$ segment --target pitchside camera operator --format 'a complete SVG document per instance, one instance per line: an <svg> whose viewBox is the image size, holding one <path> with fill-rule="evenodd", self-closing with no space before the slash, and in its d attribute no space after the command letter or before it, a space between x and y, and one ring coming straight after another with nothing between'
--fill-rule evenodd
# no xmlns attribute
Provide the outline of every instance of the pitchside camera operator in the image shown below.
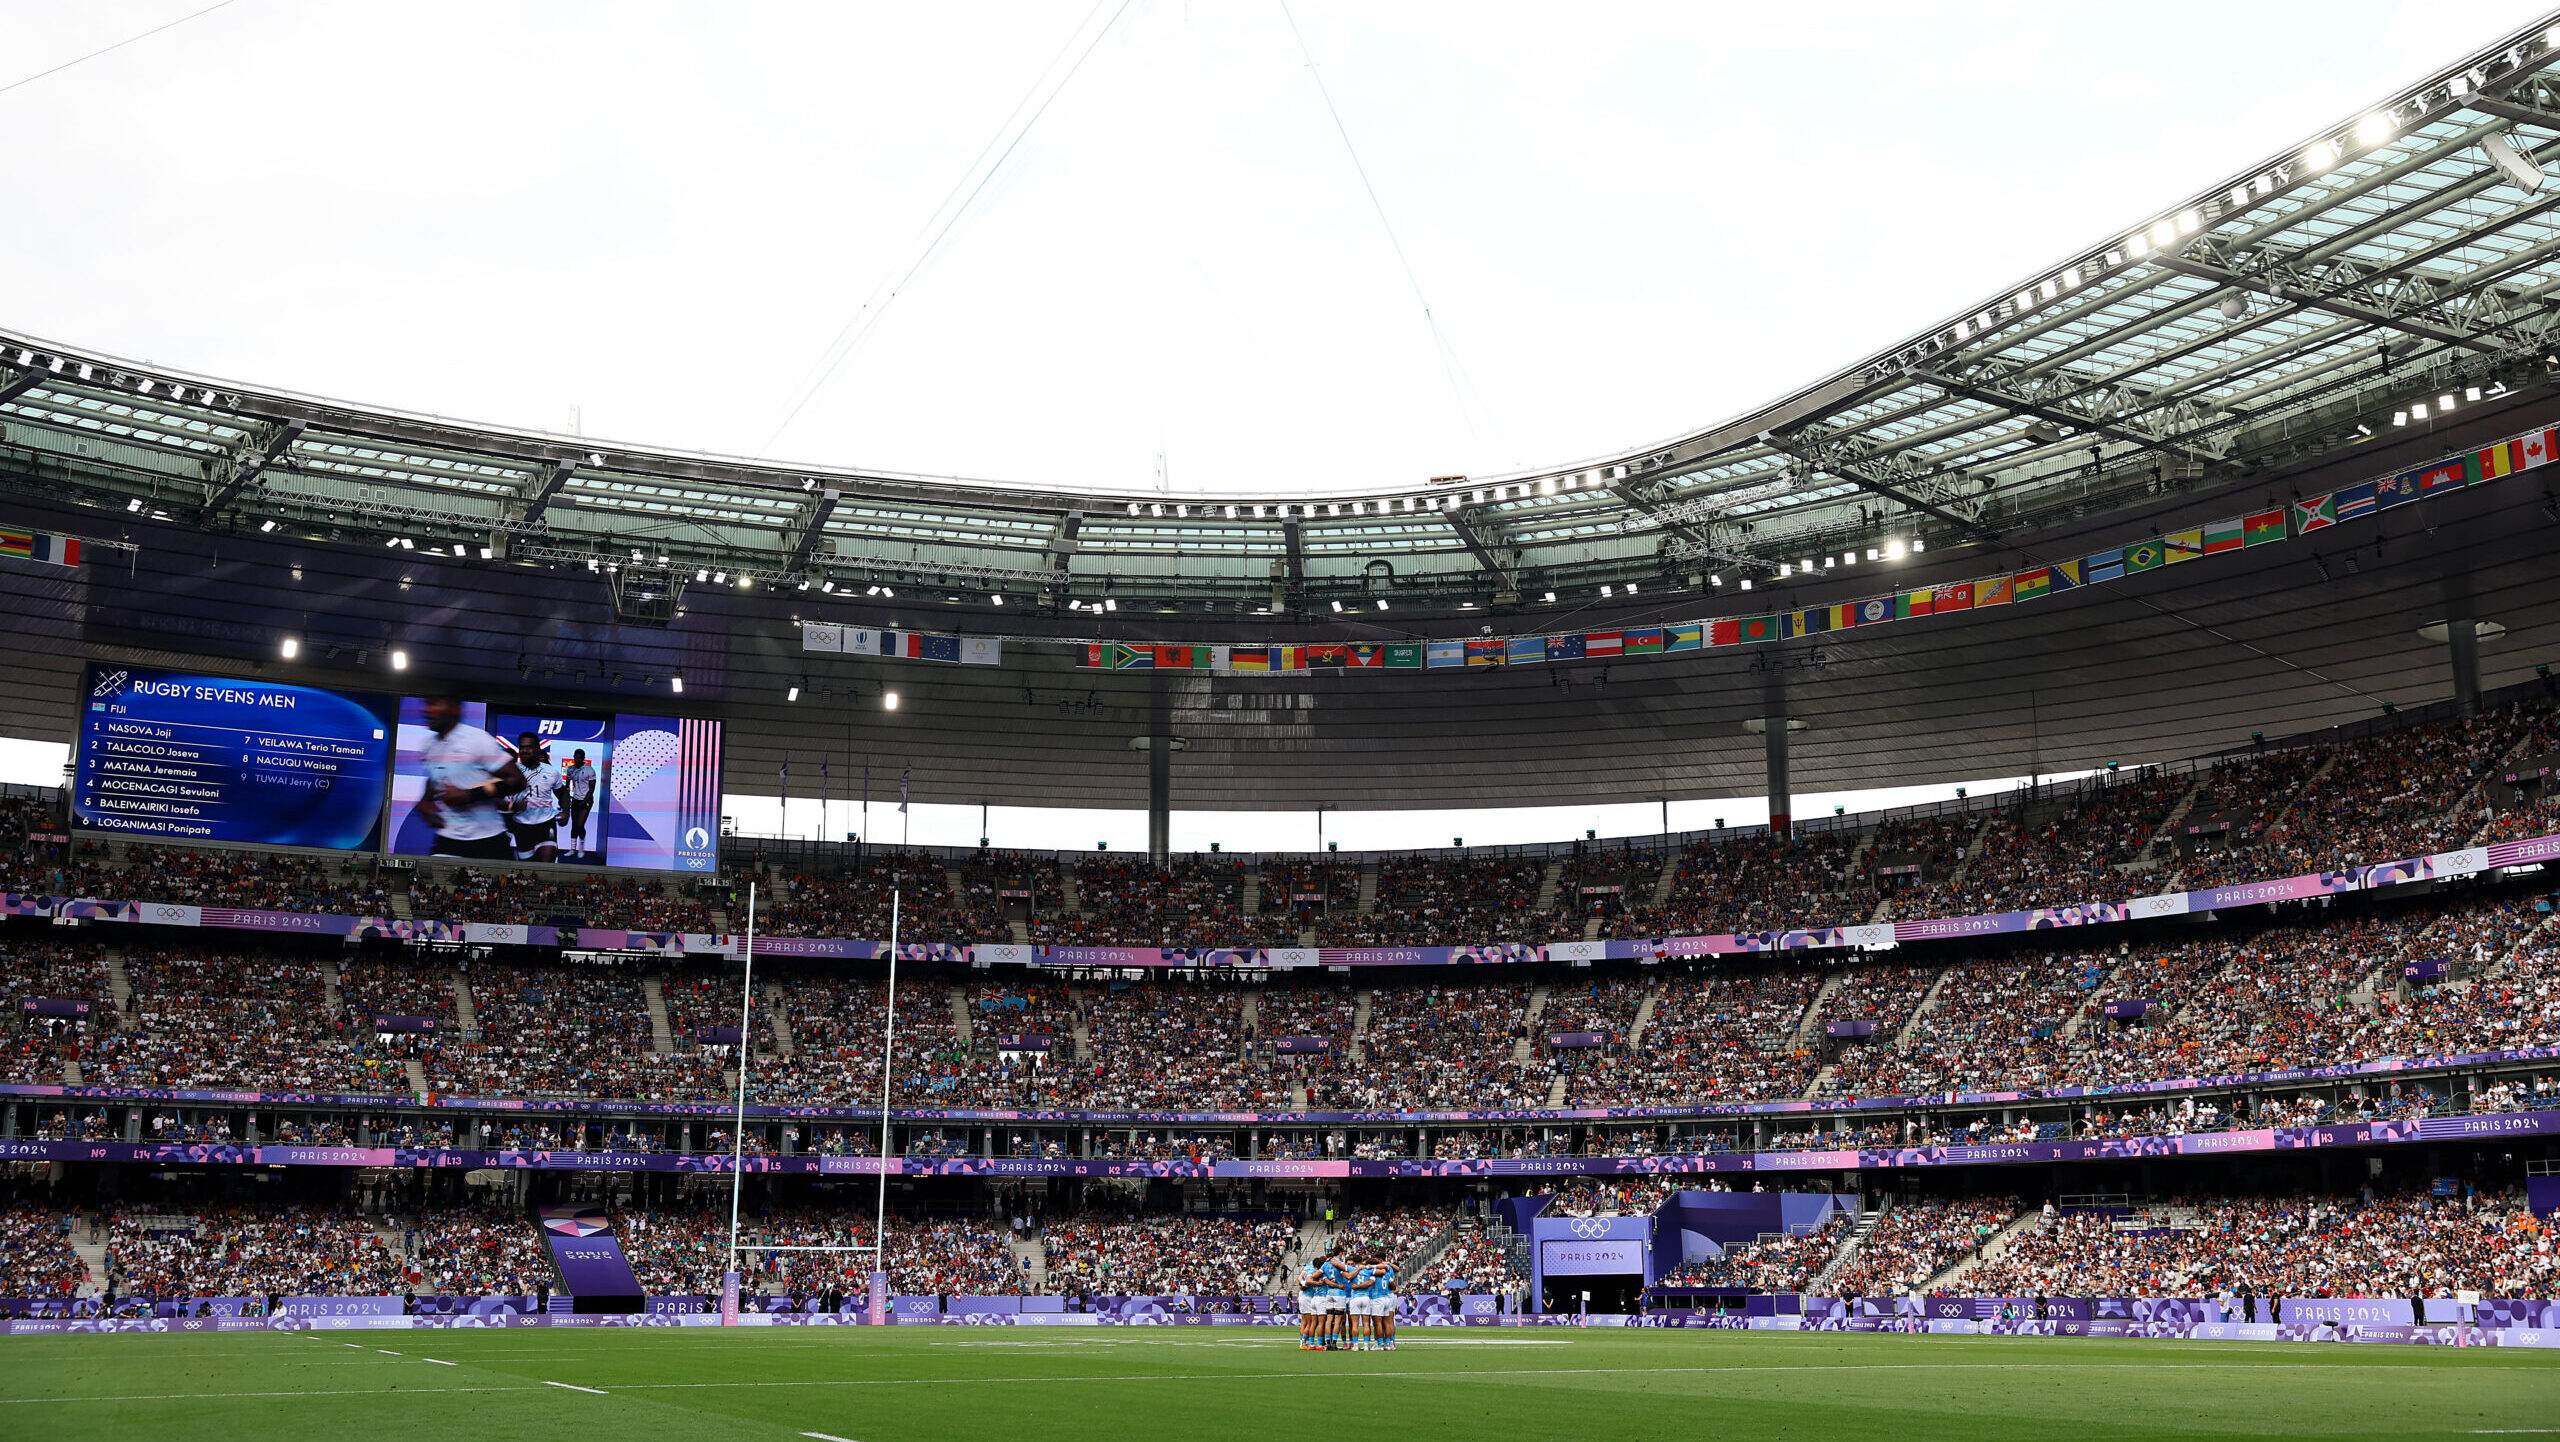
<svg viewBox="0 0 2560 1442"><path fill-rule="evenodd" d="M503 799L524 792L528 782L514 755L487 731L461 722L462 703L453 697L431 697L422 702L422 716L432 736L418 752L424 772L424 790L413 812L437 833L430 855L503 862L515 860L515 848L500 807Z"/></svg>

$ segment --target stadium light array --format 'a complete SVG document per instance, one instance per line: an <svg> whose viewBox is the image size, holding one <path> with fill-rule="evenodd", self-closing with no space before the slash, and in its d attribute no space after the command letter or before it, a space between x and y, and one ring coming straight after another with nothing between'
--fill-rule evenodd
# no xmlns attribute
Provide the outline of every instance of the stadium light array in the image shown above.
<svg viewBox="0 0 2560 1442"><path fill-rule="evenodd" d="M787 688L786 697L786 702L796 702L800 692L800 687L795 684Z"/></svg>
<svg viewBox="0 0 2560 1442"><path fill-rule="evenodd" d="M989 599L992 606L1000 607L1004 605L1004 598L1001 593L991 594Z"/></svg>
<svg viewBox="0 0 2560 1442"><path fill-rule="evenodd" d="M299 638L287 636L282 639L281 646L281 653L284 659L291 660L298 656L300 648Z"/></svg>
<svg viewBox="0 0 2560 1442"><path fill-rule="evenodd" d="M671 679L671 689L674 694L682 694L684 690L683 678L679 675L673 675Z"/></svg>
<svg viewBox="0 0 2560 1442"><path fill-rule="evenodd" d="M899 693L893 690L883 692L883 705L885 710L896 711L899 706Z"/></svg>
<svg viewBox="0 0 2560 1442"><path fill-rule="evenodd" d="M395 648L389 653L390 665L394 671L406 671L408 664L408 655L405 650Z"/></svg>
<svg viewBox="0 0 2560 1442"><path fill-rule="evenodd" d="M269 519L262 522L260 529L262 533L270 533L276 528L276 521Z"/></svg>

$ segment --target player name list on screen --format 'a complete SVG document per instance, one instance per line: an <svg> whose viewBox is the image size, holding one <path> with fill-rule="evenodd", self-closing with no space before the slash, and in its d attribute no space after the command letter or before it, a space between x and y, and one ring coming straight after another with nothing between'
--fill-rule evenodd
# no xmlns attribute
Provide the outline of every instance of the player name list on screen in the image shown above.
<svg viewBox="0 0 2560 1442"><path fill-rule="evenodd" d="M391 751L390 700L300 686L97 665L90 670L73 782L75 821L90 828L150 837L349 849L369 847L376 833Z"/></svg>

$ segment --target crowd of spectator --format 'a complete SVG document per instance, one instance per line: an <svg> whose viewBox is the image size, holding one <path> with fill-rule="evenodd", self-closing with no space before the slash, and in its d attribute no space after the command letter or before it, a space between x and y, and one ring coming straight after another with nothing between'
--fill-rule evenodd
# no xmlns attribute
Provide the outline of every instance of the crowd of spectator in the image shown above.
<svg viewBox="0 0 2560 1442"><path fill-rule="evenodd" d="M116 1294L158 1298L291 1295L385 1295L399 1292L408 1281L403 1260L364 1217L332 1209L297 1206L217 1207L186 1217L116 1213L107 1224L108 1280Z"/></svg>
<svg viewBox="0 0 2560 1442"><path fill-rule="evenodd" d="M1972 1295L2340 1297L2443 1297L2465 1290L2491 1297L2545 1297L2560 1280L2551 1228L2514 1199L2371 1194L2342 1197L2222 1197L2172 1201L2157 1206L2050 1211L2015 1234L2001 1255L1966 1274L1960 1289Z"/></svg>
<svg viewBox="0 0 2560 1442"><path fill-rule="evenodd" d="M1048 1221L1042 1229L1048 1291L1061 1294L1153 1296L1157 1295L1238 1296L1269 1292L1281 1252L1295 1237L1295 1227L1283 1219L1230 1217L1192 1213L1150 1214L1103 1211Z"/></svg>
<svg viewBox="0 0 2560 1442"><path fill-rule="evenodd" d="M0 1205L0 1297L55 1298L83 1295L90 1287L88 1268L71 1246L72 1216L61 1209L18 1202Z"/></svg>
<svg viewBox="0 0 2560 1442"><path fill-rule="evenodd" d="M1979 1253L2019 1212L2016 1198L1918 1199L1890 1206L1830 1285L1841 1297L1912 1293L1962 1259Z"/></svg>
<svg viewBox="0 0 2560 1442"><path fill-rule="evenodd" d="M1853 1214L1837 1210L1809 1231L1774 1233L1727 1247L1720 1255L1702 1256L1686 1262L1663 1278L1664 1287L1728 1288L1771 1293L1807 1292L1853 1233Z"/></svg>

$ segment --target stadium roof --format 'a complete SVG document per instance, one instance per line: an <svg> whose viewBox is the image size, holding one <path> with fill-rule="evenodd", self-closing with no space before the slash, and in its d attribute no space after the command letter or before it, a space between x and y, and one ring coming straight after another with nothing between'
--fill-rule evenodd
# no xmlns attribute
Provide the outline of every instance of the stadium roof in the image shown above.
<svg viewBox="0 0 2560 1442"><path fill-rule="evenodd" d="M15 524L140 545L63 583L0 569L19 684L0 690L0 731L66 735L82 656L275 670L279 627L308 639L299 665L327 684L382 686L387 646L415 657L415 675L598 705L669 704L668 677L689 677L682 705L729 720L728 790L770 792L785 760L913 765L918 800L1128 807L1146 793L1133 735L1168 722L1186 741L1177 806L1463 806L1757 793L1760 746L1741 729L1779 683L1816 729L1796 753L1799 792L2173 759L2441 698L2445 652L2416 629L2460 606L2507 628L2481 660L2484 685L2518 681L2560 646L2560 586L2546 542L2560 503L2528 477L2455 492L2245 565L2181 567L2033 607L1826 639L1628 663L1323 680L1090 673L1051 640L1372 641L1646 624L1848 601L1869 590L2029 566L2419 465L2560 418L2553 296L2560 283L2560 186L2518 182L2560 155L2560 50L2538 25L1815 385L1689 437L1544 473L1321 498L1082 493L656 451L332 402L133 364L28 337L0 338L0 476ZM801 653L796 619L1008 637L1002 667L930 667ZM1898 563L1772 574L1893 540L1927 544Z"/></svg>
<svg viewBox="0 0 2560 1442"><path fill-rule="evenodd" d="M2543 381L2560 273L2560 195L2515 183L2491 158L2499 146L2535 165L2560 145L2555 31L2537 24L2083 249L1816 384L1690 434L1562 467L1383 490L1263 496L1084 491L695 454L483 426L220 381L0 332L0 391L10 444L58 457L81 492L218 528L274 524L319 537L466 540L523 563L712 567L765 581L931 584L1050 609L1104 594L1204 617L1286 616L1380 594L1425 611L1568 605L1605 582L1687 586L1907 537L1937 546L2029 543L2041 530L2209 478L2235 478L2356 442L2406 405L2454 389ZM1878 221L1875 269L1842 285L1927 283L1892 279L1892 227ZM667 364L721 370L755 358L669 354Z"/></svg>

